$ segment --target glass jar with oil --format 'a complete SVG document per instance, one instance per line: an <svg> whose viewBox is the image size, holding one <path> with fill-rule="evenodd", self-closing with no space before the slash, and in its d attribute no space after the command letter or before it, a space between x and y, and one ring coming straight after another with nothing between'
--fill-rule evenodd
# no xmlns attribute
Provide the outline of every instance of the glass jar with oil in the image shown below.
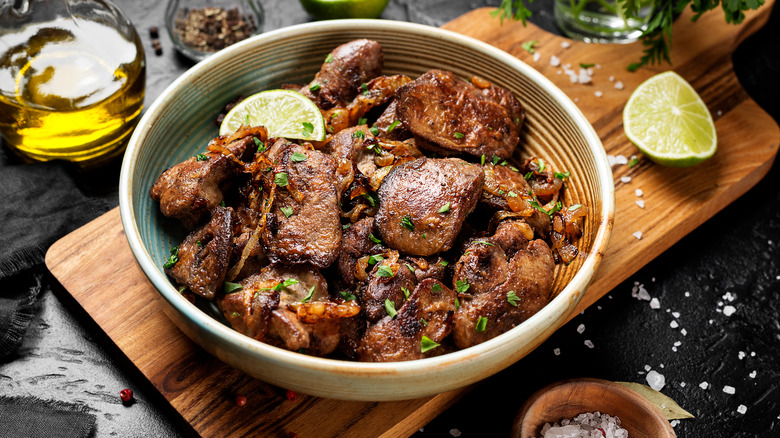
<svg viewBox="0 0 780 438"><path fill-rule="evenodd" d="M145 58L138 34L124 14L113 4L104 0L0 0L0 132L8 146L27 158L37 160L63 159L76 162L85 167L94 167L122 153L142 111L145 88Z"/></svg>

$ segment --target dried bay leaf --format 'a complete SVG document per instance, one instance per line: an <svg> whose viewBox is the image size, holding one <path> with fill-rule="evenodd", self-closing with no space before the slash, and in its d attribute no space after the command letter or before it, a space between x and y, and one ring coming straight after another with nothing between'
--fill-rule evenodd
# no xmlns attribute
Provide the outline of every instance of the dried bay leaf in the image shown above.
<svg viewBox="0 0 780 438"><path fill-rule="evenodd" d="M674 400L660 392L642 384L631 382L621 382L616 382L633 390L643 396L660 409L667 420L681 419L696 418L677 404Z"/></svg>

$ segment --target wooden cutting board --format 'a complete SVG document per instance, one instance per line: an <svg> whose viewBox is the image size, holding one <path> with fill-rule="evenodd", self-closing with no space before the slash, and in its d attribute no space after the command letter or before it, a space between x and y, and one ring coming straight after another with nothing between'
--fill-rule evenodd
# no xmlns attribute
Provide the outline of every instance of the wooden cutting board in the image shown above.
<svg viewBox="0 0 780 438"><path fill-rule="evenodd" d="M293 401L285 398L285 391L249 377L215 359L183 335L156 305L156 293L134 260L122 230L117 208L54 243L47 254L46 265L61 283L191 426L203 436L286 436L291 431L303 437L326 437L409 436L465 394L468 388L417 400L376 403L338 401L300 395ZM715 157L691 169L662 168L640 156L638 166L614 166L617 210L611 243L593 283L574 314L587 307L757 183L771 167L780 142L780 131L774 121L752 101L741 87L732 69L731 55L740 42L766 23L773 1L769 1L759 12L751 13L741 27L726 25L720 12L707 13L694 26L687 11L674 26L673 68L697 89L714 115L720 145ZM625 71L626 63L639 59L642 45L605 46L572 42L568 49L560 44L566 40L531 25L507 22L500 27L487 8L475 10L443 26L447 29L469 35L509 52L540 70L574 100L599 134L609 155L640 155L623 134L622 109L631 91L642 81L669 66L646 67L632 74ZM597 63L591 85L573 84L549 62L552 54L578 70L580 63ZM520 47L523 41L538 40L539 61ZM235 395L246 395L248 402L241 408L234 404ZM637 206L635 189L643 190L644 209ZM614 87L618 80L624 85L622 91ZM631 236L641 230L642 239Z"/></svg>

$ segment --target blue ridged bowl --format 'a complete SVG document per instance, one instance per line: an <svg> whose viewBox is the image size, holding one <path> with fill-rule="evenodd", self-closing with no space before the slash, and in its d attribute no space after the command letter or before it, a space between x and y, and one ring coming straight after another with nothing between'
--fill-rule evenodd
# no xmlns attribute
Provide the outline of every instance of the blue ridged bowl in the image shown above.
<svg viewBox="0 0 780 438"><path fill-rule="evenodd" d="M330 398L372 401L411 399L460 388L499 372L529 353L561 326L580 300L602 258L611 232L614 214L614 183L603 147L595 131L573 102L559 89L536 70L503 51L473 39L433 27L382 20L338 20L294 26L254 37L228 48L199 63L170 85L146 112L132 136L122 166L119 191L122 222L129 244L144 273L159 292L161 308L188 337L224 362L266 382L297 391ZM338 45L357 38L375 39L383 45L385 56L384 74L407 74L415 78L431 68L447 69L465 78L477 75L512 91L525 106L527 119L514 161L519 162L526 156L539 156L572 173L565 203L588 205L589 211L578 246L582 255L568 266L556 268L555 299L533 317L501 336L471 348L433 358L399 363L362 363L312 357L272 347L238 333L183 298L165 275L162 267L171 249L185 237L177 222L164 218L149 195L150 187L163 170L202 151L218 131L213 120L223 106L238 95L248 95L286 83L309 83L327 54Z"/></svg>

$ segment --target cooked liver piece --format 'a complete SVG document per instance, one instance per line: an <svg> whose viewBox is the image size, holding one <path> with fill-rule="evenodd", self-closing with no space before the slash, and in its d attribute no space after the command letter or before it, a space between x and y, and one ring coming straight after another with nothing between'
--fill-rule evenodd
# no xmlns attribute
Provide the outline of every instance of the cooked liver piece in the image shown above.
<svg viewBox="0 0 780 438"><path fill-rule="evenodd" d="M421 282L398 310L395 318L387 316L369 328L362 340L358 349L358 356L361 361L381 362L413 360L445 353L443 347L437 347L423 353L421 344L423 335L438 344L451 332L453 317L456 309L455 304L456 293L436 280L429 278Z"/></svg>
<svg viewBox="0 0 780 438"><path fill-rule="evenodd" d="M394 304L394 308L398 309L404 301L405 295L401 288L404 288L409 291L414 290L417 283L415 276L404 263L397 265L398 269L392 277L382 277L377 275L377 272L382 263L377 263L372 269L367 282L360 290L359 299L361 306L365 312L368 323L375 323L387 315L387 311L385 305L386 300L390 300Z"/></svg>
<svg viewBox="0 0 780 438"><path fill-rule="evenodd" d="M284 187L277 187L275 201L271 211L272 217L263 235L263 242L267 248L267 255L271 261L289 264L310 263L319 268L330 266L337 257L341 243L341 234L342 230L339 213L339 199L336 187L336 160L329 155L290 142L285 149L278 150L278 161L276 169L276 175L284 171L287 175L288 185ZM292 158L295 153L306 155L306 160L296 161ZM299 203L291 194L291 190L300 192L302 198ZM285 215L284 211L291 212L290 216Z"/></svg>
<svg viewBox="0 0 780 438"><path fill-rule="evenodd" d="M329 54L333 61L324 63L312 82L299 91L314 101L317 106L322 109L327 109L337 106L345 106L358 94L361 85L381 74L384 59L381 45L375 41L364 39L359 39L340 45ZM313 87L317 91L311 91Z"/></svg>
<svg viewBox="0 0 780 438"><path fill-rule="evenodd" d="M480 167L455 158L441 159L421 158L395 167L384 179L378 191L380 206L376 218L376 225L384 243L404 254L423 256L432 255L451 248L467 214L473 210L479 198L484 176ZM449 212L438 213L448 203Z"/></svg>
<svg viewBox="0 0 780 438"><path fill-rule="evenodd" d="M216 292L223 284L232 252L233 222L234 213L232 208L216 207L212 212L210 221L188 235L178 248L178 262L164 271L180 285L188 287L192 292L207 299L212 300Z"/></svg>
<svg viewBox="0 0 780 438"><path fill-rule="evenodd" d="M358 281L355 276L355 272L357 260L362 257L368 255L378 254L382 252L382 248L370 240L369 236L374 232L374 217L366 217L352 225L343 231L342 244L339 253L337 265L338 272L341 278L349 287L354 289L358 285Z"/></svg>
<svg viewBox="0 0 780 438"><path fill-rule="evenodd" d="M523 120L517 114L520 103L509 93L482 90L459 78L452 72L437 70L431 70L412 82L401 87L396 94L397 104L396 113L403 126L413 134L426 140L431 143L419 143L421 148L427 147L435 152L462 152L477 156L484 155L489 158L495 155L505 159L511 156L518 143Z"/></svg>

